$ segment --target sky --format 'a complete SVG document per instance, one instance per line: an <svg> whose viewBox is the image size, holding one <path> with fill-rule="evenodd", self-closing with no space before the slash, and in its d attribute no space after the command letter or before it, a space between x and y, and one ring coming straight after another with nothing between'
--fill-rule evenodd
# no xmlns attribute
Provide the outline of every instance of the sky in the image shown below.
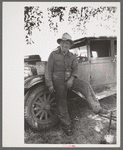
<svg viewBox="0 0 123 150"><path fill-rule="evenodd" d="M103 4L97 3L99 4L91 3L93 4L80 2L73 5L72 3L63 3L60 5L57 3L50 3L49 5L37 3L39 4L37 5L33 3L32 4L31 6L39 6L39 8L43 13L44 20L42 21L44 22L42 26L41 27L41 31L37 30L39 29L35 29L32 31L32 35L31 38L33 39L34 43L35 44L29 44L27 45L25 41L24 46L25 48L24 55L39 54L41 57L43 61L47 61L49 55L58 45L58 43L56 42L58 38L61 38L63 33L67 32L71 35L73 40L75 40L83 37L94 36L117 36L118 24L118 20L117 20L119 11L117 8L117 10L113 17L108 21L104 21L108 12L106 11L102 14L98 15L98 17L91 17L89 21L86 25L87 30L86 33L80 33L80 31L73 32L72 28L74 28L78 22L78 20L77 19L70 23L67 18L68 18L68 13L70 9L70 7L75 6L79 9L84 6L90 6L94 8L97 8L101 6L113 6L107 3L105 5L102 3ZM65 21L61 22L58 21L59 17L53 18L53 22L55 23L56 21L58 24L58 32L56 33L53 32L55 31L51 31L49 27L48 17L48 13L47 8L54 6L66 6L67 9L66 9L64 17ZM30 6L28 4L24 6ZM117 7L116 4L114 5L116 8ZM26 31L24 34L26 35Z"/></svg>

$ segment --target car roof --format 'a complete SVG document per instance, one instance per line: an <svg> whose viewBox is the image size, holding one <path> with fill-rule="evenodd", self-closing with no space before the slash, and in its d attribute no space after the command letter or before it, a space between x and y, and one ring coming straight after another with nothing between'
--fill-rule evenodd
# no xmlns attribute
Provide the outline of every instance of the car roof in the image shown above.
<svg viewBox="0 0 123 150"><path fill-rule="evenodd" d="M95 40L93 39L98 40L102 40L100 39L107 40L116 39L116 36L108 36L110 37L106 36L101 36L97 37L85 37L75 40L74 41L74 45L70 48L72 49L77 47L86 45L86 42L89 40Z"/></svg>

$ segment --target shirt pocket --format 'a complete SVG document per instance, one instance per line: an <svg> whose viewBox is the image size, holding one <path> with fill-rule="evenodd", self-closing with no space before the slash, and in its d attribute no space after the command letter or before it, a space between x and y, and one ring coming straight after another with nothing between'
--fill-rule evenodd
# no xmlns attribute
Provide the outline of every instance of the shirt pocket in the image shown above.
<svg viewBox="0 0 123 150"><path fill-rule="evenodd" d="M64 66L64 65L62 61L58 60L56 60L55 63L55 67L59 67L57 68L62 67Z"/></svg>

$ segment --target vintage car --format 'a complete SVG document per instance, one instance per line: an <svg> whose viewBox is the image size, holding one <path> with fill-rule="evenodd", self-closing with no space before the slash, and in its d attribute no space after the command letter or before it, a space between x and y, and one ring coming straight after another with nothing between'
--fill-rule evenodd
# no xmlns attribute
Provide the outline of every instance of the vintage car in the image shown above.
<svg viewBox="0 0 123 150"><path fill-rule="evenodd" d="M84 38L78 39L74 41L74 46L69 50L75 54L76 54L79 64L78 63L79 71L79 79L85 80L86 81L90 83L95 92L96 96L99 100L115 94L116 96L116 76L117 70L116 72L117 60L117 38L115 37L86 37ZM25 121L29 124L32 129L39 130L46 130L54 126L58 121L59 120L58 115L58 111L54 95L51 95L45 85L45 80L44 76L45 72L45 68L47 63L46 61L41 61L41 57L38 55L28 55L30 56L25 56L24 61L24 84L25 100L24 104L25 116ZM74 91L69 91L68 94L68 99L71 98L79 96L83 98L84 99L85 97L79 93L78 93Z"/></svg>

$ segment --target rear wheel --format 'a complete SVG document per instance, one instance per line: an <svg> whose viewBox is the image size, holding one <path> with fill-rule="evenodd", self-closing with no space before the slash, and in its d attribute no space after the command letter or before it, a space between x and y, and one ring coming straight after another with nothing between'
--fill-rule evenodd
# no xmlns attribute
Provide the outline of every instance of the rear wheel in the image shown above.
<svg viewBox="0 0 123 150"><path fill-rule="evenodd" d="M25 118L28 123L33 129L38 130L45 130L50 128L54 126L58 121L58 111L55 98L54 96L50 94L45 86L40 85L34 88L29 91L28 92L25 96Z"/></svg>

